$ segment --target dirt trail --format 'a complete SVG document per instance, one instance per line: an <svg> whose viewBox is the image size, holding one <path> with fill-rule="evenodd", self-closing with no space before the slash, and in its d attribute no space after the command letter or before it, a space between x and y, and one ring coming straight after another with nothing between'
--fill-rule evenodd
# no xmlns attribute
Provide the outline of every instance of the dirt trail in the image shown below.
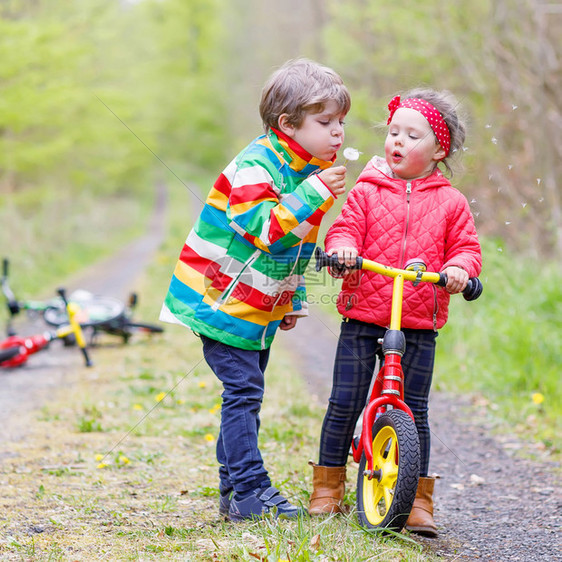
<svg viewBox="0 0 562 562"><path fill-rule="evenodd" d="M4 450L3 445L6 441L21 438L25 433L25 426L22 422L22 418L47 402L52 391L57 390L71 384L72 377L76 375L76 367L84 364L81 354L68 349L62 349L58 342L54 342L49 352L39 353L31 358L24 368L0 371L2 390L0 394L0 459L10 455L9 450ZM136 280L148 264L154 252L162 240L165 225L166 193L164 186L159 186L153 214L145 235L124 247L116 254L92 266L67 282L66 287L69 293L79 288L98 294L126 300L130 292L134 290ZM29 327L22 323L18 327L18 335L28 335L37 331L37 325Z"/></svg>
<svg viewBox="0 0 562 562"><path fill-rule="evenodd" d="M439 475L435 493L436 510L435 517L440 534L437 539L415 539L425 545L428 550L446 559L467 561L482 560L497 562L508 561L562 561L562 496L560 482L560 466L546 462L532 462L515 457L514 453L520 445L515 438L503 439L493 437L483 421L472 413L468 400L433 392L430 402L430 420L432 435L432 453L429 472ZM310 317L299 321L296 329L279 334L276 343L284 345L287 353L292 353L296 364L307 381L310 391L322 404L326 404L329 396L334 355L339 329L339 319L326 316L319 308L311 307Z"/></svg>

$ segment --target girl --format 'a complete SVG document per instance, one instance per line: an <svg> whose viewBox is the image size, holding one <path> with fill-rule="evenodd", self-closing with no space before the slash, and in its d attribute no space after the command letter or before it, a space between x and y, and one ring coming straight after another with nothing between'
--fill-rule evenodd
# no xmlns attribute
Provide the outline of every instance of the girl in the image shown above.
<svg viewBox="0 0 562 562"><path fill-rule="evenodd" d="M341 264L352 265L358 255L399 268L415 257L426 263L429 271L444 271L449 278L445 290L429 284L405 284L402 325L408 347L402 361L405 377L405 401L413 411L421 445L420 479L413 509L406 525L409 530L436 537L437 531L433 518L433 495L434 479L428 477L430 434L428 422L428 400L432 377L437 330L446 323L450 295L464 290L469 277L477 276L481 269L481 251L467 199L443 176L439 163L452 175L449 159L463 146L465 129L456 112L457 103L449 93L430 90L413 90L402 99L396 95L389 104L388 132L385 143L385 159L374 157L363 170L335 222L327 233L325 244L328 255L337 254ZM389 323L392 279L374 273L348 270L345 274L337 306L343 317L334 368L332 392L322 428L318 466L313 464L313 489L309 511L312 515L342 511L342 502L345 490L345 466L356 423L365 404L375 364L379 341Z"/></svg>

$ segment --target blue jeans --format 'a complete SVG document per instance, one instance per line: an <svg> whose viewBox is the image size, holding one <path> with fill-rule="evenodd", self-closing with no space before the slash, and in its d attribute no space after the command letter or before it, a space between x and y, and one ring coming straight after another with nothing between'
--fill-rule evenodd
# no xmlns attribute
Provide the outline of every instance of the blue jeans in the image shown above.
<svg viewBox="0 0 562 562"><path fill-rule="evenodd" d="M323 424L320 442L319 464L325 466L345 466L356 423L366 403L377 356L381 349L378 339L383 337L386 330L380 326L353 320L342 322L334 366L332 391ZM429 467L430 447L430 430L428 420L428 403L433 371L437 332L429 330L413 330L403 329L406 339L406 351L402 359L402 366L404 374L404 400L412 410L419 436L421 457L420 476L427 476Z"/></svg>
<svg viewBox="0 0 562 562"><path fill-rule="evenodd" d="M240 495L259 487L272 485L257 444L260 425L259 417L264 391L264 374L269 358L269 349L257 351L239 349L201 335L204 358L223 385L220 432L217 441L216 453L219 466L220 490L222 494L232 489Z"/></svg>

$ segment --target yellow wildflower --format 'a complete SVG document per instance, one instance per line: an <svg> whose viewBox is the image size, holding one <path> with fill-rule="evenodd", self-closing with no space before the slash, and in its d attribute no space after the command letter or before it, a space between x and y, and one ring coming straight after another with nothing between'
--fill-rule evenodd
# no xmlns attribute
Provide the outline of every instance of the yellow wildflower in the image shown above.
<svg viewBox="0 0 562 562"><path fill-rule="evenodd" d="M163 400L165 398L166 394L165 392L160 392L156 397L156 401L159 402Z"/></svg>
<svg viewBox="0 0 562 562"><path fill-rule="evenodd" d="M532 394L532 399L533 403L538 405L544 402L544 395L541 393L537 392Z"/></svg>

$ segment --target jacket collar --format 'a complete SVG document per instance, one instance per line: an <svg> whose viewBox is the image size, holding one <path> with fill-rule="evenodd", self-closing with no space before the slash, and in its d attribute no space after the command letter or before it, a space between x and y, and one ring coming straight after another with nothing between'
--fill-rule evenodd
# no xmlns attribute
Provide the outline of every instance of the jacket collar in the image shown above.
<svg viewBox="0 0 562 562"><path fill-rule="evenodd" d="M394 177L393 173L391 169L384 158L378 156L374 156L365 167L359 176L357 182L364 181L395 189L401 189L406 187L407 183L411 183L412 188L422 189L439 187L445 185L450 185L449 181L437 167L432 174L426 177L409 181Z"/></svg>
<svg viewBox="0 0 562 562"><path fill-rule="evenodd" d="M313 156L292 139L277 129L272 128L267 136L274 150L282 154L283 159L291 169L301 175L308 176L319 171L326 169L332 166L336 158L336 154L331 161L324 161Z"/></svg>

